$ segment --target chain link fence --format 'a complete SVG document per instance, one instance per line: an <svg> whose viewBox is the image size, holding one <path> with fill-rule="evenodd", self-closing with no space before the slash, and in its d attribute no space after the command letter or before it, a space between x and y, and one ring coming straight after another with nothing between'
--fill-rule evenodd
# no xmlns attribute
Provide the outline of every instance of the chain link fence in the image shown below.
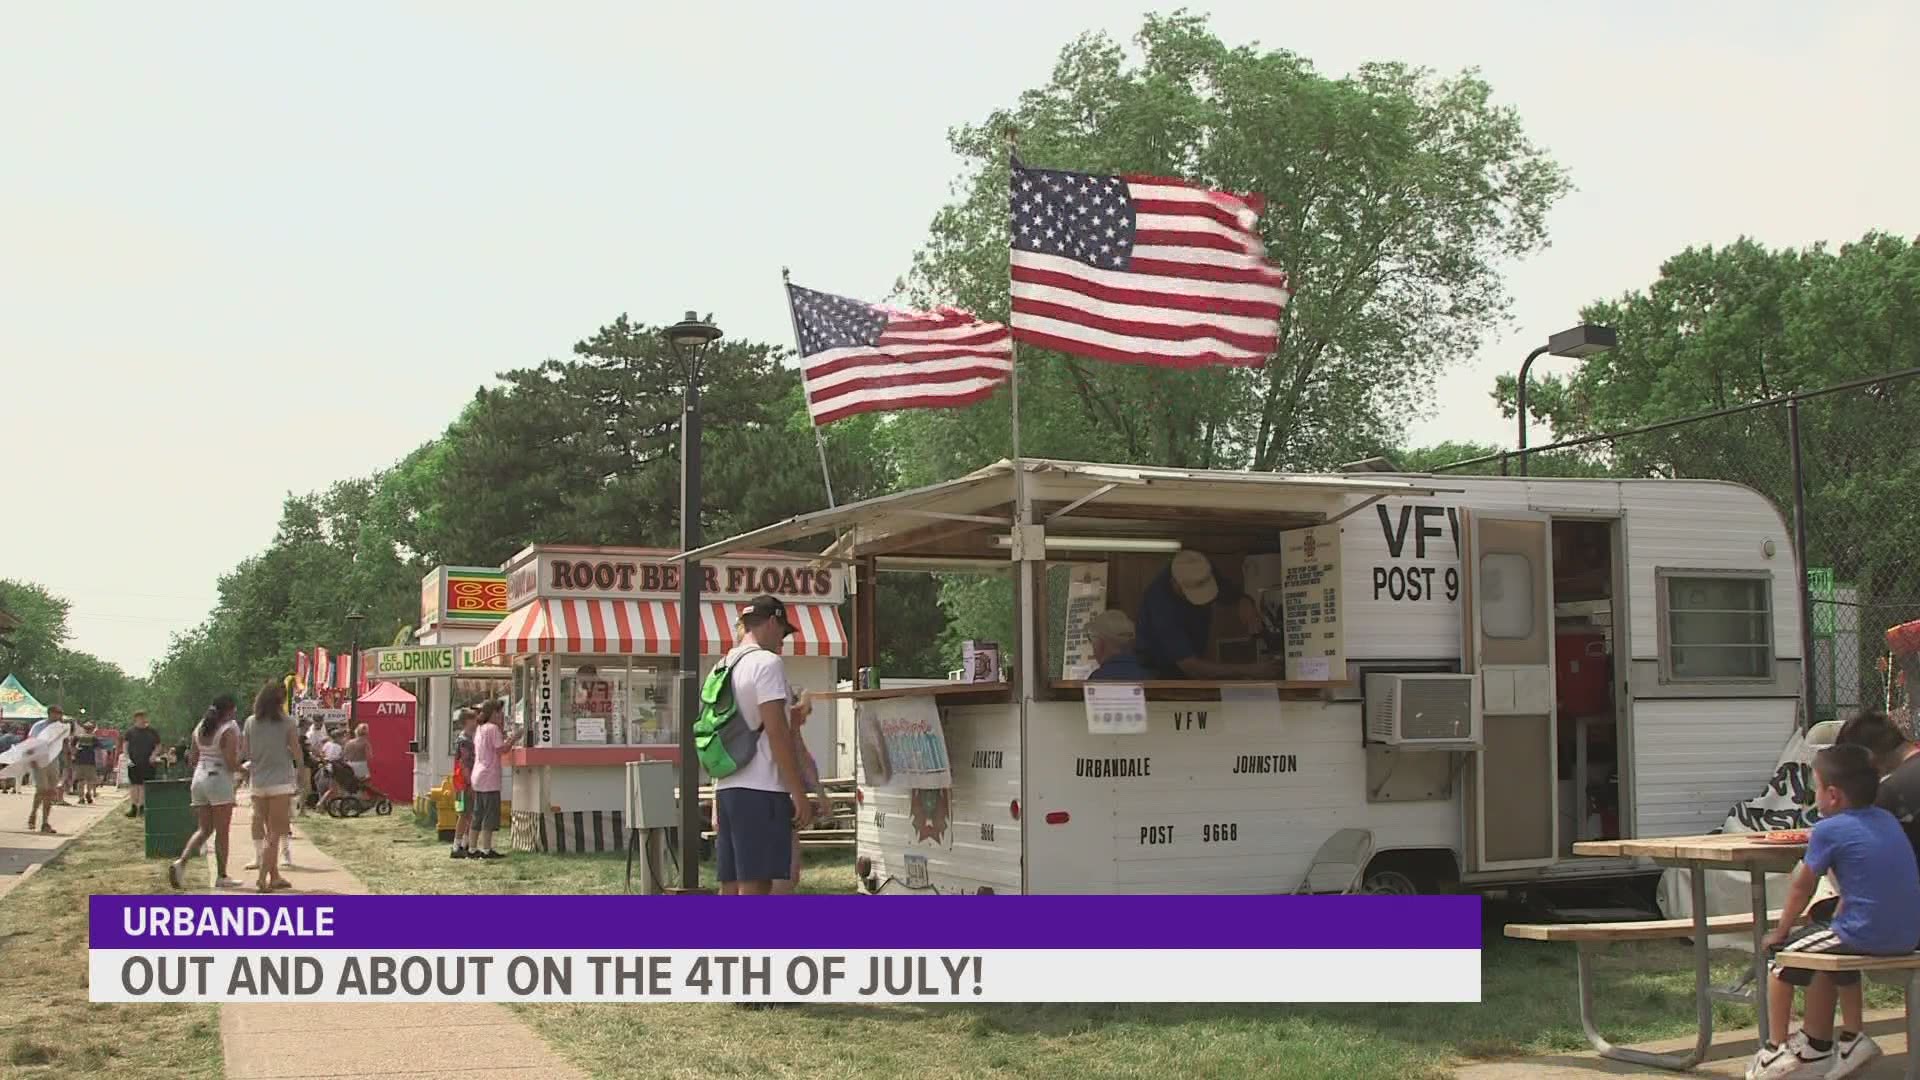
<svg viewBox="0 0 1920 1080"><path fill-rule="evenodd" d="M1622 432L1567 440L1526 452L1526 471L1535 476L1567 476L1718 479L1742 484L1768 496L1792 524L1797 504L1804 507L1806 587L1812 642L1810 705L1814 722L1899 703L1904 688L1894 686L1901 665L1888 663L1887 629L1920 618L1920 370L1910 370L1764 402L1738 406ZM1518 452L1449 465L1436 471L1493 474L1521 470ZM1794 457L1796 434L1801 452L1798 491Z"/></svg>

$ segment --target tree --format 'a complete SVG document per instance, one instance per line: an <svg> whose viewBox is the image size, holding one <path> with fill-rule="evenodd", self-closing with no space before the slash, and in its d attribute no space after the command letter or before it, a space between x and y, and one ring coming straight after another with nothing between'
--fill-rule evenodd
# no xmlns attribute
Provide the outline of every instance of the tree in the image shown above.
<svg viewBox="0 0 1920 1080"><path fill-rule="evenodd" d="M1690 248L1668 260L1650 288L1588 306L1583 317L1618 329L1619 345L1564 375L1548 375L1529 390L1529 411L1562 438L1622 430L1920 366L1920 244L1877 232L1835 250L1819 245L1799 250L1773 250L1745 237L1723 248ZM1906 378L1806 401L1801 407L1811 566L1834 568L1835 576L1891 610L1862 617L1863 627L1920 603L1920 562L1912 557L1910 539L1920 527L1920 452L1912 434L1920 420L1920 380ZM1793 505L1786 410L1775 406L1604 443L1607 461L1617 475L1710 477L1741 482L1764 492L1785 510ZM1502 377L1494 396L1511 416L1514 380Z"/></svg>
<svg viewBox="0 0 1920 1080"><path fill-rule="evenodd" d="M169 716L193 717L216 693L243 693L285 672L294 652L315 644L346 650L344 615L355 608L367 615L363 646L404 639L416 622L420 577L435 565L500 565L528 543L555 542L674 547L678 540L681 368L657 332L621 316L575 346L576 359L509 371L481 389L441 435L373 477L343 481L321 494L288 497L272 544L221 579L218 604L203 625L176 637L153 675L153 696ZM822 506L819 465L797 378L776 347L724 340L706 358L702 382L704 482L703 529L716 539ZM838 496L845 501L888 491L895 475L873 417L836 423L825 438ZM905 606L882 661L918 671L934 650L939 611L918 591L883 593Z"/></svg>
<svg viewBox="0 0 1920 1080"><path fill-rule="evenodd" d="M1392 445L1445 365L1471 352L1508 305L1499 265L1545 245L1545 213L1568 186L1561 169L1529 142L1513 109L1493 104L1491 88L1472 71L1445 78L1399 63L1367 63L1346 78L1328 78L1292 52L1223 44L1199 16L1149 17L1137 37L1138 61L1105 35L1086 35L1063 50L1050 81L982 122L954 130L951 146L970 162L956 201L938 213L908 286L917 301L952 301L995 319L1008 311L1006 129L1018 129L1022 159L1037 165L1105 173L1169 175L1268 197L1263 226L1271 259L1291 274L1299 292L1283 317L1278 355L1263 371L1174 371L1088 362L1041 350L1021 350L1023 453L1195 467L1312 468L1354 459L1365 446ZM941 479L1007 454L1007 410L1002 403L899 418L903 467Z"/></svg>
<svg viewBox="0 0 1920 1080"><path fill-rule="evenodd" d="M70 602L37 584L0 579L0 607L21 622L0 646L0 677L12 673L46 705L61 704L77 719L84 709L87 719L110 724L123 720L136 704L143 687L116 665L85 652L67 648Z"/></svg>

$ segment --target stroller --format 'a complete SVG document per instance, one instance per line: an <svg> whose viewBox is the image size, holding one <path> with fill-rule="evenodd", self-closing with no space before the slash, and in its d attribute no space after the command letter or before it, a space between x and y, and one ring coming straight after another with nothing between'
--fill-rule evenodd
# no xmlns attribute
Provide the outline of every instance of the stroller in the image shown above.
<svg viewBox="0 0 1920 1080"><path fill-rule="evenodd" d="M391 800L369 781L359 778L345 761L335 761L329 767L329 777L336 793L323 801L325 811L332 817L342 818L363 816L370 808L377 816L391 815L393 808Z"/></svg>

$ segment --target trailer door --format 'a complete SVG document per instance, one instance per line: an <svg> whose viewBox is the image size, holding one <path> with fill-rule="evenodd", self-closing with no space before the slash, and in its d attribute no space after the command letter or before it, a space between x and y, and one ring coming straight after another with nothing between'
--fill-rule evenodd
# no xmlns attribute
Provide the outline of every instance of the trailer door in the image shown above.
<svg viewBox="0 0 1920 1080"><path fill-rule="evenodd" d="M1554 639L1550 520L1546 515L1521 513L1467 513L1467 555L1462 566L1466 582L1465 665L1478 674L1483 701L1484 744L1473 760L1467 790L1467 844L1471 872L1489 872L1553 864L1558 854L1558 798L1553 645Z"/></svg>

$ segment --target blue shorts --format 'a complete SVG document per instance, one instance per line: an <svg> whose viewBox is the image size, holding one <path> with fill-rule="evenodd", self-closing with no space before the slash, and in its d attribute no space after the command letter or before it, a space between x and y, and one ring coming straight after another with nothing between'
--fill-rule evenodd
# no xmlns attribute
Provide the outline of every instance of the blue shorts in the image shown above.
<svg viewBox="0 0 1920 1080"><path fill-rule="evenodd" d="M724 883L783 880L790 879L794 839L794 805L788 793L744 788L724 788L717 791L716 849L718 880Z"/></svg>

